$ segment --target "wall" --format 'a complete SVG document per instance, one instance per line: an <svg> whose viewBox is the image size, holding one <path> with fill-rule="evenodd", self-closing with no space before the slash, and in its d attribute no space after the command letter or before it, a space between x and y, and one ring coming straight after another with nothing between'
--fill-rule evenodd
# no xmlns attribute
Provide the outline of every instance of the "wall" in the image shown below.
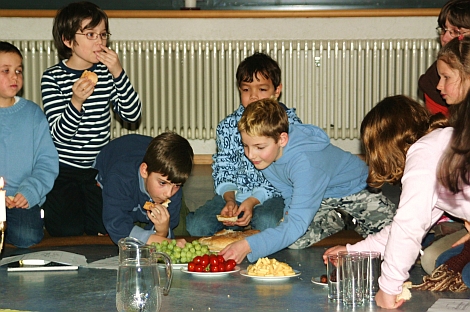
<svg viewBox="0 0 470 312"><path fill-rule="evenodd" d="M110 26L113 39L120 40L175 39L186 40L209 39L213 40L262 39L280 40L285 39L373 39L382 38L389 39L412 38L436 38L437 15L435 16L375 17L312 17L290 18L110 18ZM0 17L1 40L19 40L27 39L48 40L52 39L51 33L53 18L40 18ZM215 141L190 141L196 154L212 154L215 150ZM349 141L339 140L333 143L353 153L361 153L360 143L356 140Z"/></svg>

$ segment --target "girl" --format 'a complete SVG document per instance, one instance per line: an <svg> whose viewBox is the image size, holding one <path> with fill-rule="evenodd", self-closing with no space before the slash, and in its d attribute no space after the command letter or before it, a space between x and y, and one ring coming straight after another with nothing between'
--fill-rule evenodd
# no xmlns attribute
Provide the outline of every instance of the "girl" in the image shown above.
<svg viewBox="0 0 470 312"><path fill-rule="evenodd" d="M125 122L137 123L141 116L141 102L121 64L117 53L107 47L110 35L107 15L102 9L90 2L78 2L69 4L58 11L53 23L53 37L60 59L59 63L45 70L41 80L42 99L52 138L59 155L59 174L43 206L45 227L51 236L101 235L107 233L101 217L103 204L101 191L95 180L97 172L92 166L98 153L110 140L111 106L115 115ZM97 83L83 76L86 71L94 72L98 78Z"/></svg>
<svg viewBox="0 0 470 312"><path fill-rule="evenodd" d="M467 34L470 30L470 0L449 0L442 8L438 18L438 23L439 27L436 28L439 35L441 46L443 47L454 38L462 34ZM425 73L419 78L419 89L423 92L426 106L431 113L435 114L440 112L447 116L448 116L448 105L453 103L446 103L446 100L441 97L439 92L436 88L439 78L436 66L437 62L434 62Z"/></svg>
<svg viewBox="0 0 470 312"><path fill-rule="evenodd" d="M410 269L418 256L423 237L444 212L464 220L470 220L470 189L467 169L470 162L470 121L470 103L468 98L459 107L455 122L456 128L442 128L447 124L441 114L430 116L426 109L416 102L403 96L385 98L365 116L361 126L361 136L366 150L366 161L370 167L368 182L371 186L379 187L386 183L398 183L401 178L402 190L398 211L391 224L375 235L370 235L362 241L354 245L338 246L328 249L323 256L325 261L327 254L335 254L341 250L355 251L368 250L380 251L384 256L382 267L382 274L379 279L380 290L375 297L378 306L391 309L401 306L405 300L396 301L396 296L402 292L402 283L408 279ZM439 55L438 65L450 54L444 50ZM454 92L462 91L460 83L454 83ZM447 88L452 89L446 81L441 82ZM441 80L447 80L441 73ZM458 64L453 62L446 65Z"/></svg>

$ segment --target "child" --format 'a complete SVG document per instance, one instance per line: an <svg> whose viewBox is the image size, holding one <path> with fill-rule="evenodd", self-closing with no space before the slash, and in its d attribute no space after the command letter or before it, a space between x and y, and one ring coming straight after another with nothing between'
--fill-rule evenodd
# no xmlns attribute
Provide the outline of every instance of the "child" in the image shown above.
<svg viewBox="0 0 470 312"><path fill-rule="evenodd" d="M470 32L470 0L449 0L442 8L438 18L438 23L439 27L437 28L440 38L441 46L443 47L452 39L462 34L466 34ZM439 78L437 71L437 62L434 62L425 73L420 78L418 83L421 90L424 94L425 102L426 106L431 113L435 114L440 112L447 116L449 115L448 108L448 104L436 88Z"/></svg>
<svg viewBox="0 0 470 312"><path fill-rule="evenodd" d="M42 97L45 111L54 143L59 153L60 167L59 175L44 205L46 230L53 236L89 235L98 235L106 233L102 220L102 205L101 190L96 184L96 172L92 165L101 148L109 142L111 116L109 106L110 102L114 112L127 122L134 123L138 121L141 115L141 103L119 61L117 54L106 46L110 36L107 17L104 11L90 2L70 3L58 12L54 20L53 33L55 44L61 60L58 64L49 68L44 72L41 83ZM97 73L97 83L80 75L86 70Z"/></svg>
<svg viewBox="0 0 470 312"><path fill-rule="evenodd" d="M248 255L248 261L254 261L287 247L298 249L305 248L322 239L342 229L333 227L328 223L336 220L324 219L325 215L337 216L335 209L341 209L356 219L358 223L357 229L363 234L375 233L391 222L395 209L394 204L380 193L371 193L366 188L366 179L368 175L368 169L364 162L357 157L332 145L324 131L314 125L289 125L285 111L273 99L264 99L251 104L246 109L238 124L246 156L281 193L285 201L284 216L283 221L277 227L267 229L242 241L231 244L219 253L226 259L233 259L239 263Z"/></svg>
<svg viewBox="0 0 470 312"><path fill-rule="evenodd" d="M368 182L372 184L395 183L401 180L402 188L399 207L392 223L377 234L371 235L357 244L333 247L325 252L324 260L327 254L334 254L341 250L374 250L382 252L384 259L382 266L382 273L379 279L380 290L375 297L378 306L391 309L399 307L404 301L396 302L396 296L402 292L402 283L408 279L410 269L414 264L421 248L421 240L434 223L446 212L455 217L470 221L470 188L468 179L469 145L468 129L470 112L468 99L461 105L454 128L435 129L447 125L441 120L434 120L440 116L430 117L428 111L418 103L400 96L384 99L367 114L361 125L361 135L366 151L366 159L370 168L370 174ZM431 133L424 135L434 129Z"/></svg>
<svg viewBox="0 0 470 312"><path fill-rule="evenodd" d="M176 228L179 222L180 212L182 201L182 186L189 176L191 172L193 160L193 151L188 141L175 133L165 132L153 139L147 136L137 135L127 135L113 140L104 147L97 157L94 167L99 171L97 179L102 188L103 194L103 219L106 229L112 240L116 243L123 237L133 237L147 243L158 242L174 237L172 230ZM157 203L149 212L143 208L146 201ZM184 248L185 240L179 240L177 244ZM167 208L162 205L167 199L171 200ZM143 228L133 224L137 222L144 224Z"/></svg>
<svg viewBox="0 0 470 312"><path fill-rule="evenodd" d="M263 230L277 225L282 216L284 204L279 192L272 186L244 155L243 148L238 130L236 126L247 106L254 101L265 98L279 98L282 89L281 78L281 71L277 62L267 55L262 53L255 53L244 60L239 64L236 75L238 87L241 99L241 104L237 110L220 122L217 128L217 152L213 155L212 174L216 195L195 211L187 216L187 230L193 236L209 236L224 228L241 229L248 225L254 229ZM288 109L283 103L278 104L287 112L290 123L302 123L295 113L295 109ZM234 222L219 222L215 216L220 214L227 217L237 216L238 220Z"/></svg>
<svg viewBox="0 0 470 312"><path fill-rule="evenodd" d="M46 195L52 187L59 170L58 155L51 138L46 118L38 105L15 95L23 88L23 78L22 53L11 43L0 41L0 150L2 154L0 158L0 176L4 178L6 194L7 217L6 242L21 248L26 248L38 243L42 240L44 233L40 205L45 201Z"/></svg>

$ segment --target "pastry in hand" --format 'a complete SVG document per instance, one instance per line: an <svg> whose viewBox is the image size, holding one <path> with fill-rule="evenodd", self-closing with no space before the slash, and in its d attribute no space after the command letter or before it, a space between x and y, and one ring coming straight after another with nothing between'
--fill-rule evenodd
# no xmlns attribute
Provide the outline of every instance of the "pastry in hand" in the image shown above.
<svg viewBox="0 0 470 312"><path fill-rule="evenodd" d="M83 77L88 79L92 81L94 85L96 85L98 81L98 77L96 73L86 70L82 73L81 77L83 78Z"/></svg>

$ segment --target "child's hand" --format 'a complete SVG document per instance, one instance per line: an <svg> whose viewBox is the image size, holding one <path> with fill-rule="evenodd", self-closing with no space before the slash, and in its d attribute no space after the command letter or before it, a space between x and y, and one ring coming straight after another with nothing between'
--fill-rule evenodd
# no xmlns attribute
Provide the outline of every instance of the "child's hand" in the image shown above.
<svg viewBox="0 0 470 312"><path fill-rule="evenodd" d="M466 242L466 241L470 240L470 224L469 222L465 220L465 228L466 228L468 233L467 233L461 238L452 245L451 247L455 247Z"/></svg>
<svg viewBox="0 0 470 312"><path fill-rule="evenodd" d="M336 254L340 251L347 251L346 246L338 245L333 247L332 247L326 250L323 255L323 260L326 265L328 260L327 257L329 255L338 255Z"/></svg>
<svg viewBox="0 0 470 312"><path fill-rule="evenodd" d="M223 250L218 253L218 255L222 255L226 260L231 259L235 260L237 264L239 264L243 261L247 254L251 252L251 249L246 239L244 239L230 244L223 249Z"/></svg>
<svg viewBox="0 0 470 312"><path fill-rule="evenodd" d="M222 208L220 215L230 217L237 216L238 207L237 203L233 200L229 200L225 202L227 203L226 204L223 209ZM227 226L232 226L236 224L233 222L232 222L227 221L222 223Z"/></svg>
<svg viewBox="0 0 470 312"><path fill-rule="evenodd" d="M13 197L11 196L7 196L5 202L6 200L6 206L9 208L21 208L25 209L29 208L29 204L25 197L22 194L18 193Z"/></svg>
<svg viewBox="0 0 470 312"><path fill-rule="evenodd" d="M89 96L93 93L95 86L91 80L87 78L81 77L73 84L72 89L73 94L72 95L71 101L75 108L79 111L81 111L83 103L84 103Z"/></svg>
<svg viewBox="0 0 470 312"><path fill-rule="evenodd" d="M99 51L95 52L95 54L98 60L102 63L107 66L108 69L115 79L116 78L121 74L121 73L123 69L118 56L116 52L110 49L104 45L101 45L102 51Z"/></svg>
<svg viewBox="0 0 470 312"><path fill-rule="evenodd" d="M247 226L251 221L253 214L254 206L258 204L259 204L259 202L256 198L252 197L248 197L245 201L244 200L238 208L237 213L236 211L237 216L241 214L243 211L243 216L237 220L234 224L242 227Z"/></svg>
<svg viewBox="0 0 470 312"><path fill-rule="evenodd" d="M378 306L382 308L389 309L395 309L399 307L403 304L405 300L401 299L400 301L396 302L396 299L397 295L391 295L386 293L381 290L379 290L375 296L375 300Z"/></svg>
<svg viewBox="0 0 470 312"><path fill-rule="evenodd" d="M165 237L168 235L170 219L170 215L167 209L167 208L160 204L155 204L153 208L150 209L152 210L147 211L147 215L150 221L154 224L156 233L156 235Z"/></svg>

